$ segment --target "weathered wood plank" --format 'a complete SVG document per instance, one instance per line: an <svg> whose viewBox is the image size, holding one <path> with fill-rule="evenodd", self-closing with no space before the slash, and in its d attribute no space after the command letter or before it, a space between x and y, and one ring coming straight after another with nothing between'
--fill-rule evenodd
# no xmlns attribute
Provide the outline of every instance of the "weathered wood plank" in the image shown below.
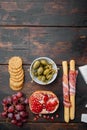
<svg viewBox="0 0 87 130"><path fill-rule="evenodd" d="M10 57L16 55L18 55L22 57L24 62L24 64L31 64L32 61L36 58L42 56L46 56L52 58L56 63L61 65L62 60L66 60L75 59L77 64L81 65L86 64L87 64L87 28L70 28L62 27L64 28L52 27L53 28L47 27L36 27L38 28L32 27L0 27L0 64L7 64Z"/></svg>
<svg viewBox="0 0 87 130"><path fill-rule="evenodd" d="M14 0L8 0L4 1L0 0L0 25L26 25L49 26L87 26L87 1L85 0L78 0L80 1L72 0L52 0L20 0L22 1Z"/></svg>
<svg viewBox="0 0 87 130"><path fill-rule="evenodd" d="M34 116L30 111L29 109L29 122L33 122L32 123L36 122L40 123L43 122L47 123L46 122L56 123L54 122L64 122L63 113L63 101L62 84L62 68L61 66L57 66L60 67L60 70L58 75L55 81L51 84L46 86L38 85L38 84L34 82L32 84L30 76L28 71L29 67L28 65L24 65L23 67L25 71L25 80L23 89L21 91L26 94L27 98L28 97L35 91L40 90L48 90L52 91L59 97L60 103L59 109L53 114L52 115L56 116L56 114L59 114L59 118L55 119L54 121L48 120L41 118L37 121L35 121L33 120ZM82 78L79 71L78 79L77 77L76 98L76 116L74 121L69 121L72 122L76 122L80 123L81 121L81 115L82 113L86 113L87 111L84 106L85 106L87 99L87 88L85 83ZM0 102L1 102L3 98L9 95L11 95L15 93L17 93L10 89L9 84L9 76L8 69L7 65L0 65ZM0 108L0 113L2 110L2 105ZM1 117L0 120L1 121L3 121Z"/></svg>
<svg viewBox="0 0 87 130"><path fill-rule="evenodd" d="M8 129L17 130L22 130L20 129L25 130L27 129L32 130L38 130L39 127L39 130L72 130L70 129L75 130L87 130L86 127L87 129L87 125L85 124L77 123L79 124L72 123L68 124L62 123L43 123L37 124L39 123L32 123L34 124L30 123L27 124L22 128L14 126L11 124L5 123L7 124L1 123L0 122L0 126L1 130L10 130Z"/></svg>
<svg viewBox="0 0 87 130"><path fill-rule="evenodd" d="M30 28L30 49L30 53L32 57L30 58L34 59L36 57L43 56L47 56L53 59L57 64L61 64L62 60L66 60L75 59L77 62L77 64L86 63L87 63L86 59L87 55L87 29L85 28L81 29L77 28Z"/></svg>

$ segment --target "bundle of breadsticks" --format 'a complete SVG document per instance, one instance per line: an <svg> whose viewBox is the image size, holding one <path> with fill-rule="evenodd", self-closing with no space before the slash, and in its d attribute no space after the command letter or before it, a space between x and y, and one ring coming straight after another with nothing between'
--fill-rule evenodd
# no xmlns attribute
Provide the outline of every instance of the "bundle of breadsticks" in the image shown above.
<svg viewBox="0 0 87 130"><path fill-rule="evenodd" d="M63 61L62 63L63 69L63 97L64 111L64 118L65 122L67 122L68 123L71 118L72 121L75 117L75 99L76 87L76 83L77 71L75 69L75 61L74 60L70 60L69 66L70 65L69 69L70 67L69 72L68 74L68 65L67 61Z"/></svg>

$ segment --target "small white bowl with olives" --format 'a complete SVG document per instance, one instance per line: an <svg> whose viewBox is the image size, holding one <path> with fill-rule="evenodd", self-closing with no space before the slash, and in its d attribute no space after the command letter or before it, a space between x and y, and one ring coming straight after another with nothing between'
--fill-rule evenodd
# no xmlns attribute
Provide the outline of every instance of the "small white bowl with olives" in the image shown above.
<svg viewBox="0 0 87 130"><path fill-rule="evenodd" d="M44 85L46 85L52 83L55 79L57 77L58 69L54 61L51 59L47 57L40 57L36 59L35 59L32 63L30 67L30 75L33 81L34 81L39 84Z"/></svg>

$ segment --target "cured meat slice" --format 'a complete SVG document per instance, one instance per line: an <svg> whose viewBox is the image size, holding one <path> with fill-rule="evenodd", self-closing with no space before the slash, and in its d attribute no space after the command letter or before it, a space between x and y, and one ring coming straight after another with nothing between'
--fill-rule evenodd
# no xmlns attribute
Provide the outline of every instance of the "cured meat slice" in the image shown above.
<svg viewBox="0 0 87 130"><path fill-rule="evenodd" d="M63 82L62 80L63 88L63 97L64 111L64 118L65 122L67 122L68 124L69 120L69 108L71 104L70 103L69 96L69 92L68 79L68 65L67 61L63 61L62 63L63 69Z"/></svg>
<svg viewBox="0 0 87 130"><path fill-rule="evenodd" d="M75 92L76 88L76 79L78 72L79 71L76 71L70 70L69 75L69 79L70 91L70 95L71 95L75 94L76 90Z"/></svg>
<svg viewBox="0 0 87 130"><path fill-rule="evenodd" d="M65 75L63 75L63 102L66 107L70 107L71 103L70 105L69 96L69 90L68 81L68 77Z"/></svg>

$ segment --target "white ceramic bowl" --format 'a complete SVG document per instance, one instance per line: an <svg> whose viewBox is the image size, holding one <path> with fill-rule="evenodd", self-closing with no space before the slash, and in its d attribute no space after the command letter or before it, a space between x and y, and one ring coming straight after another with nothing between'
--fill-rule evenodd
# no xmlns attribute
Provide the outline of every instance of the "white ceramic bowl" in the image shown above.
<svg viewBox="0 0 87 130"><path fill-rule="evenodd" d="M51 59L47 57L40 57L36 59L32 62L32 63L30 67L30 75L32 79L32 80L41 85L46 85L52 83L56 78L58 73L58 69L54 61ZM52 79L47 82L46 83L39 80L37 80L39 79L32 74L32 69L34 62L38 60L42 60L43 59L47 60L48 63L52 64L54 70L56 71L55 74L54 74Z"/></svg>

